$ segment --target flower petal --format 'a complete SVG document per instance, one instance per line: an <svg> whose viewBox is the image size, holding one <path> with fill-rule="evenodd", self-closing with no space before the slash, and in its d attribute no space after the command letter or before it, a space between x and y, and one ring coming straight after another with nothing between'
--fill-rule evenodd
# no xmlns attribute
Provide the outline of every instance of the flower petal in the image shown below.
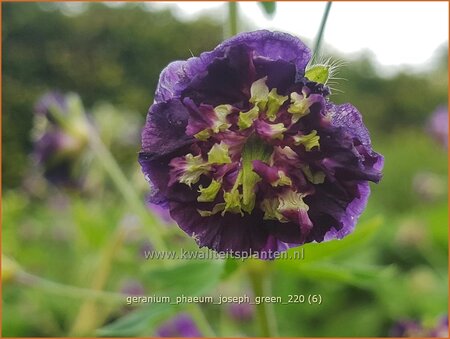
<svg viewBox="0 0 450 339"><path fill-rule="evenodd" d="M193 142L194 138L186 135L185 131L189 115L187 110L179 100L170 100L169 101L159 103L152 105L147 116L147 120L142 133L142 151L156 155L164 155L172 152Z"/></svg>

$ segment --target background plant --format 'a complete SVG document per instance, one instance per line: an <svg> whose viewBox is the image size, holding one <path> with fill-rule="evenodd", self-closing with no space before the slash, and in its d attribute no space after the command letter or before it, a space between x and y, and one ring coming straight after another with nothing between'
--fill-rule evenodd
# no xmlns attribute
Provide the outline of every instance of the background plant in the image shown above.
<svg viewBox="0 0 450 339"><path fill-rule="evenodd" d="M144 305L130 309L122 305L121 289L129 279L139 281L146 294L175 295L184 293L194 295L241 294L251 287L233 259L226 262L172 262L170 267L141 258L142 249L152 242L152 233L117 192L113 182L98 161L92 161L87 169L86 185L81 189L69 192L50 185L42 179L30 158L34 102L49 89L78 92L103 141L144 202L147 187L136 162L139 140L138 126L142 125L161 69L172 60L186 58L212 48L222 39L224 26L208 17L191 22L181 22L169 12L149 12L140 5L127 5L115 8L93 3L76 15L65 16L59 4L3 4L3 162L2 248L5 255L14 259L25 271L64 285L59 289L47 281L26 280L24 275L5 283L3 291L3 336L63 336L69 334L83 304L92 299L101 310L98 325L89 333L99 335L155 335L158 326L183 309L162 304L151 308ZM277 278L273 286L273 295L321 293L324 299L322 305L275 305L275 314L281 336L387 336L393 323L401 318L416 318L431 324L447 309L447 236L448 213L446 197L447 177L446 150L441 148L426 131L425 125L433 109L447 100L447 56L444 48L427 73L417 73L407 69L391 78L379 76L369 55L363 56L341 68L339 87L344 93L333 93L333 100L339 103L352 102L363 114L376 150L386 156L383 183L372 187L373 195L355 233L342 241L305 246L305 261L277 261L274 266ZM201 305L212 325L214 333L223 336L244 335L253 336L259 333L255 322L239 323L228 315L228 308L215 305ZM444 191L435 193L430 200L414 188L413 178L423 172L433 174ZM196 249L195 244L174 227L161 225L156 216L149 214L155 225L166 228L171 248ZM112 267L101 289L111 294L91 293L93 274L107 255L111 255ZM116 250L108 252L110 240L117 236L123 244ZM125 120L130 131L124 131Z"/></svg>

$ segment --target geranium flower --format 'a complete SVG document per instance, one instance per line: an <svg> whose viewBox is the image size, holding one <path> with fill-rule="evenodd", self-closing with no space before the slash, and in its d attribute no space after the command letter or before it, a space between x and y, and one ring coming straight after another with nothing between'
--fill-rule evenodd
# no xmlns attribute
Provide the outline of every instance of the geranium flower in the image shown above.
<svg viewBox="0 0 450 339"><path fill-rule="evenodd" d="M77 186L81 181L72 174L77 159L87 144L88 137L87 132L83 121L77 113L79 100L75 95L64 95L58 92L49 92L40 98L34 107L35 115L34 143L33 158L43 170L44 177L50 182L57 185L70 186Z"/></svg>
<svg viewBox="0 0 450 339"><path fill-rule="evenodd" d="M443 105L437 107L432 114L428 122L427 127L428 131L434 139L442 145L442 147L448 148L448 107Z"/></svg>
<svg viewBox="0 0 450 339"><path fill-rule="evenodd" d="M310 68L309 75L304 73L312 53L299 39L288 34L263 30L240 34L222 43L213 50L187 60L173 62L162 71L153 104L150 108L142 135L142 149L138 157L143 171L152 188L151 202L168 206L171 216L185 232L196 239L199 246L206 246L217 251L249 251L260 253L283 250L309 242L341 238L353 231L357 219L365 208L370 191L368 181L380 181L383 157L372 150L369 135L356 108L349 104L335 105L328 99L329 88L322 83L314 82L307 78L321 79L320 68Z"/></svg>
<svg viewBox="0 0 450 339"><path fill-rule="evenodd" d="M193 320L189 315L182 313L171 319L165 323L157 329L157 333L158 337L202 337L201 333Z"/></svg>

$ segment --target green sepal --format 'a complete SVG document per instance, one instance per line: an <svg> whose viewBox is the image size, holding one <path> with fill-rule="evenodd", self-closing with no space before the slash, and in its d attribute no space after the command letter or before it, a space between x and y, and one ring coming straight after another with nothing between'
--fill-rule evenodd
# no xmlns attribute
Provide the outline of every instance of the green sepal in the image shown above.
<svg viewBox="0 0 450 339"><path fill-rule="evenodd" d="M313 65L307 69L305 73L305 77L310 80L321 84L326 84L328 81L330 77L330 67L326 65Z"/></svg>

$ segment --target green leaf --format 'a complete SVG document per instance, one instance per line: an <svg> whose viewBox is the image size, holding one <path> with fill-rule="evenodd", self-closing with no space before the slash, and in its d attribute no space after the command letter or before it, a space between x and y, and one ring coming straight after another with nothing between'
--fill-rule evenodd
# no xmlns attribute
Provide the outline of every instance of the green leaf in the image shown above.
<svg viewBox="0 0 450 339"><path fill-rule="evenodd" d="M226 279L229 277L241 267L240 262L242 262L243 261L235 258L227 258L225 262L225 265L224 270L222 275L222 279Z"/></svg>
<svg viewBox="0 0 450 339"><path fill-rule="evenodd" d="M199 260L197 261L189 261L188 263L170 268L158 268L148 272L144 279L148 282L150 288L154 293L166 296L177 296L183 294L192 296L196 295L200 295L206 292L217 284L223 271L224 262L219 260L211 260L205 261Z"/></svg>
<svg viewBox="0 0 450 339"><path fill-rule="evenodd" d="M200 296L207 292L218 284L222 275L224 267L224 262L219 260L212 260L208 261L192 261L171 267L157 268L147 272L144 278L152 292L151 296L171 297L171 303L151 303L137 310L98 330L97 333L101 336L124 336L129 337L142 335L154 327L154 324L163 316L174 313L184 306L190 306L187 304L173 304L177 296L184 295L188 297Z"/></svg>
<svg viewBox="0 0 450 339"><path fill-rule="evenodd" d="M352 285L363 288L370 289L377 286L381 283L386 283L387 280L393 277L396 271L395 266L381 267L374 266L362 267L351 267L333 264L316 264L312 264L298 265L297 273L303 277L318 280L335 281Z"/></svg>
<svg viewBox="0 0 450 339"><path fill-rule="evenodd" d="M261 1L263 2L259 2L260 6L262 7L264 12L270 17L273 17L276 11L276 2L268 1Z"/></svg>
<svg viewBox="0 0 450 339"><path fill-rule="evenodd" d="M354 250L355 247L363 245L373 237L383 222L383 218L381 216L377 216L365 222L358 224L353 234L351 234L340 240L332 240L320 243L310 243L303 245L305 261L307 263L320 260L339 255L348 251ZM295 252L295 248L290 250Z"/></svg>
<svg viewBox="0 0 450 339"><path fill-rule="evenodd" d="M179 305L173 305L165 303L155 303L148 307L143 308L130 313L114 322L98 330L96 334L99 336L108 337L119 337L138 336L143 334L155 326L154 324L160 317L171 313L177 309Z"/></svg>

